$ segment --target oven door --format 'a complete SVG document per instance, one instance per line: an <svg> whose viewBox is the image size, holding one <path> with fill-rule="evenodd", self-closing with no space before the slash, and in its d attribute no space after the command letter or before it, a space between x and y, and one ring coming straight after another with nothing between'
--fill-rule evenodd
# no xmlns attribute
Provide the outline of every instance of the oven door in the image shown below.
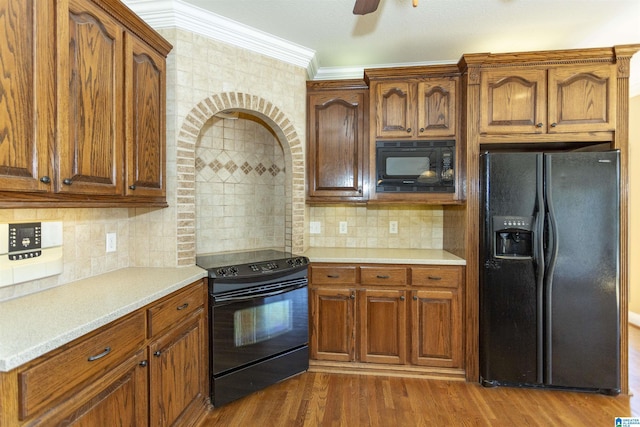
<svg viewBox="0 0 640 427"><path fill-rule="evenodd" d="M258 289L246 289L241 292L213 296L211 310L212 374L216 376L261 360L308 344L308 301L307 278L258 287Z"/></svg>

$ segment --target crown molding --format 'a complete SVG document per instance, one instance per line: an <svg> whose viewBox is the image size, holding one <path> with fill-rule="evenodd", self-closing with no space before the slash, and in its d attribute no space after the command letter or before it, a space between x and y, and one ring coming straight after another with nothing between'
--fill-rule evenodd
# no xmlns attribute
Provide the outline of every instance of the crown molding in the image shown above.
<svg viewBox="0 0 640 427"><path fill-rule="evenodd" d="M139 16L154 29L177 28L192 32L216 40L249 50L306 69L310 80L314 77L318 70L318 64L315 51L210 12L179 0L123 0L123 3Z"/></svg>

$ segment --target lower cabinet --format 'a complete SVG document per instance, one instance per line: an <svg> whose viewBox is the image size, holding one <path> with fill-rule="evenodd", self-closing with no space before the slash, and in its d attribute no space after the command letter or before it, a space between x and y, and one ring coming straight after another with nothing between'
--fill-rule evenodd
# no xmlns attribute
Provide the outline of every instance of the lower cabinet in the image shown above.
<svg viewBox="0 0 640 427"><path fill-rule="evenodd" d="M463 353L462 290L464 266L370 265L312 263L310 269L310 353L312 370L345 370L350 368L400 374L403 369L412 374L464 379Z"/></svg>
<svg viewBox="0 0 640 427"><path fill-rule="evenodd" d="M132 313L9 372L0 373L0 426L56 426L63 425L86 426L173 426L195 424L205 413L208 407L208 369L206 339L206 288L204 281L200 280L150 305Z"/></svg>

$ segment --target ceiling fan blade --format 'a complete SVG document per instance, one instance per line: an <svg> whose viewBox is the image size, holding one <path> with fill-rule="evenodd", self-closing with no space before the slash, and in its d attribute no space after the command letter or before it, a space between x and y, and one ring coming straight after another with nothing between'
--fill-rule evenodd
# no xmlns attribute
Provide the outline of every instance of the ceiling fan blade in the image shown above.
<svg viewBox="0 0 640 427"><path fill-rule="evenodd" d="M380 0L356 0L354 5L353 14L358 15L363 15L371 13L376 11L378 7Z"/></svg>

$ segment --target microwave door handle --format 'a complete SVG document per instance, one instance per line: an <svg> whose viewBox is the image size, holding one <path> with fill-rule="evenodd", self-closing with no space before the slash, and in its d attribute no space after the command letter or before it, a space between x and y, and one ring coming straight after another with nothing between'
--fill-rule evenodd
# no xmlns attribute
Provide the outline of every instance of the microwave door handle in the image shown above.
<svg viewBox="0 0 640 427"><path fill-rule="evenodd" d="M305 282L290 286L289 286L269 292L258 292L250 293L242 295L234 296L214 296L214 303L229 302L237 302L248 301L259 298L263 298L280 295L297 289L304 288L308 284Z"/></svg>

